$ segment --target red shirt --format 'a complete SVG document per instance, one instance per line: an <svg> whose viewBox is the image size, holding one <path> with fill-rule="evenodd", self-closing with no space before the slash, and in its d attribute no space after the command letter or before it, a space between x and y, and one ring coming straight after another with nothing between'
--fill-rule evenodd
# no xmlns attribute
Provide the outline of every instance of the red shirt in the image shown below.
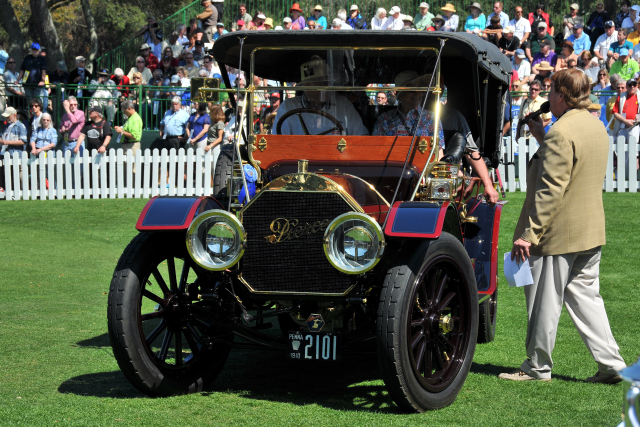
<svg viewBox="0 0 640 427"><path fill-rule="evenodd" d="M635 121L636 115L638 112L638 99L637 94L627 98L623 107L623 111L621 114L628 120ZM619 109L620 99L619 95L612 110L613 113L620 113Z"/></svg>
<svg viewBox="0 0 640 427"><path fill-rule="evenodd" d="M111 75L110 79L116 83L117 87L117 89L121 92L124 97L128 97L129 95L129 91L127 87L123 89L123 85L126 86L130 84L130 83L129 79L127 75L123 75L120 81L116 80L118 78L114 75Z"/></svg>
<svg viewBox="0 0 640 427"><path fill-rule="evenodd" d="M149 52L149 55L146 59L145 57L146 67L150 69L151 72L159 66L159 61L157 57L153 54Z"/></svg>

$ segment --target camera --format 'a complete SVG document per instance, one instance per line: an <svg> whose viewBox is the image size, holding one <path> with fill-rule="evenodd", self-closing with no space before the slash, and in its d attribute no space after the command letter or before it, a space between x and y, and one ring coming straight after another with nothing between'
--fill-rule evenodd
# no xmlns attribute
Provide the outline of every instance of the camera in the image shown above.
<svg viewBox="0 0 640 427"><path fill-rule="evenodd" d="M150 28L158 28L158 24L159 23L155 22L151 24L150 23Z"/></svg>

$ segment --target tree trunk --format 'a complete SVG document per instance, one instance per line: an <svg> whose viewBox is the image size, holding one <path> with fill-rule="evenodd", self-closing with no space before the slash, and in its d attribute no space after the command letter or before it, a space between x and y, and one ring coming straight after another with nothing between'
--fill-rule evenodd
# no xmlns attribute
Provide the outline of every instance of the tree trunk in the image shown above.
<svg viewBox="0 0 640 427"><path fill-rule="evenodd" d="M47 47L47 63L48 69L53 70L57 61L64 60L64 53L54 23L47 5L46 0L30 0L30 3L33 21L35 24L36 31L40 38L40 43Z"/></svg>
<svg viewBox="0 0 640 427"><path fill-rule="evenodd" d="M0 24L9 36L8 44L5 49L11 57L15 59L17 64L16 70L18 70L23 58L23 50L25 42L24 36L20 30L20 24L16 16L13 8L9 0L0 0L0 9L3 13L0 13Z"/></svg>
<svg viewBox="0 0 640 427"><path fill-rule="evenodd" d="M99 47L98 46L98 38L95 21L93 16L92 11L89 0L81 0L82 9L89 32L90 38L90 46L89 57L86 65L89 71L93 72L93 63L97 56Z"/></svg>

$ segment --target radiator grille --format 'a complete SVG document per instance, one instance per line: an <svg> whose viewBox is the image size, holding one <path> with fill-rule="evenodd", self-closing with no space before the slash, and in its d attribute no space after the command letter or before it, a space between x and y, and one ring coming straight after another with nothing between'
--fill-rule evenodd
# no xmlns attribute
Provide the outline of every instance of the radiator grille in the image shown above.
<svg viewBox="0 0 640 427"><path fill-rule="evenodd" d="M298 220L298 224L313 224L318 221L328 220L327 224L339 215L353 210L339 194L326 192L299 192L265 191L256 198L252 205L243 213L243 224L247 233L247 248L241 261L242 276L252 289L258 292L328 293L333 294L343 294L352 284L354 277L338 271L329 263L324 253L322 241L326 225L313 234L303 234L298 237L272 244L265 238L274 234L270 228L271 223L278 218L289 220Z"/></svg>

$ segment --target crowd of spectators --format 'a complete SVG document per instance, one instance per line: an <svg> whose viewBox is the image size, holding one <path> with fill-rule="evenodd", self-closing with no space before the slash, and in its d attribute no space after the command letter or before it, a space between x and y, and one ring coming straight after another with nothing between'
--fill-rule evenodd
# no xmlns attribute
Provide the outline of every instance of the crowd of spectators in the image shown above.
<svg viewBox="0 0 640 427"><path fill-rule="evenodd" d="M606 11L602 2L598 2L591 13L581 13L579 5L574 3L561 21L548 15L542 2L531 12L516 4L511 17L500 1L494 2L492 12L486 15L481 4L475 1L466 7L468 14L461 20L455 6L448 2L433 15L427 2L421 2L415 14L393 5L388 11L379 7L373 17L366 16L357 4L338 10L335 16L328 16L320 3L306 13L298 3L293 3L283 20L267 17L263 10L249 11L244 3L232 15L230 29L223 22L223 1L202 0L202 12L165 35L154 16L148 15L146 24L135 34L142 38L136 62L124 68L88 70L85 57L75 57L75 67L69 72L64 61L57 62L53 71L47 69L46 51L37 43L32 43L30 54L21 60L20 68L0 47L0 69L3 79L0 109L15 110L18 120L25 123L27 144L35 144L24 149L35 153L50 146L44 142L59 134L65 149L77 153L89 147L104 151L113 136L135 149L139 146L141 126L159 131L159 145L176 144L175 138L167 143L167 119L182 110L179 128L170 127L169 137L179 137L182 145L211 149L223 142L223 136L211 132L220 130L218 117L225 116L224 124L234 113L226 95L222 95L215 121L211 115L213 105L190 103L189 81L195 77L221 77L221 69L206 50L228 31L361 30L460 31L476 35L494 44L511 60L513 69L511 90L517 92L511 104L523 107L520 113L538 108L553 73L566 68L578 68L588 75L596 91L616 91L615 80L634 83L640 73L638 62L640 55L640 7L623 0L619 11ZM281 94L264 90L257 97L255 130L264 130L265 120L277 112ZM54 106L47 101L55 91L57 83L71 85L64 94L63 110L53 114ZM377 104L393 104L396 100L392 88L385 88L370 101ZM242 72L228 68L232 86L244 87L247 83ZM127 120L123 127L113 126L116 115L122 113ZM270 82L256 77L254 86L268 86ZM59 124L52 123L51 117L64 116ZM42 116L48 113L49 123L43 127ZM18 143L1 143L14 150ZM613 110L615 102L610 102L608 112ZM84 131L93 133L90 138Z"/></svg>

